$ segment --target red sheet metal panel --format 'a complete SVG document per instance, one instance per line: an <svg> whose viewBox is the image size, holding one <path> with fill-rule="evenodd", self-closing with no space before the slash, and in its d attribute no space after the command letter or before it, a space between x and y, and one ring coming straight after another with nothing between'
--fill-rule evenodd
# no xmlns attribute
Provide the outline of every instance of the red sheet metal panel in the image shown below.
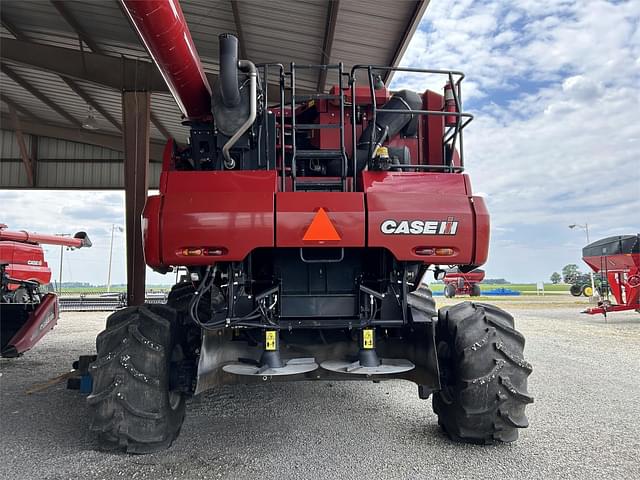
<svg viewBox="0 0 640 480"><path fill-rule="evenodd" d="M417 261L434 264L471 264L480 265L486 258L485 248L488 243L488 216L481 218L483 229L482 237L487 240L476 253L477 239L475 233L477 219L469 190L469 182L464 175L431 173L363 172L363 183L365 187L368 216L368 246L388 248L398 260ZM452 249L448 254L428 254L429 250ZM485 215L484 203L480 200L478 205L480 214Z"/></svg>
<svg viewBox="0 0 640 480"><path fill-rule="evenodd" d="M158 270L162 268L162 258L160 248L162 243L158 240L161 238L160 223L160 214L163 197L160 195L148 196L142 215L142 229L145 261L147 265Z"/></svg>
<svg viewBox="0 0 640 480"><path fill-rule="evenodd" d="M54 328L59 317L58 297L54 294L50 293L45 295L28 317L25 323L20 329L9 341L7 345L14 348L14 354L20 354L32 348L47 333ZM11 306L20 308L22 305L16 304Z"/></svg>
<svg viewBox="0 0 640 480"><path fill-rule="evenodd" d="M339 192L278 192L276 196L276 247L365 247L365 214L364 197L363 193ZM339 236L340 240L303 240L320 209L323 209Z"/></svg>
<svg viewBox="0 0 640 480"><path fill-rule="evenodd" d="M51 271L47 263L44 258L44 253L41 246L26 243L10 241L0 241L0 261L9 263L5 271L10 277L21 280L28 280L35 281L42 285L48 284L51 279ZM19 286L15 284L10 284L8 289L15 290Z"/></svg>
<svg viewBox="0 0 640 480"><path fill-rule="evenodd" d="M364 189L366 193L401 193L403 192L422 193L427 191L432 194L449 195L471 195L470 186L467 175L461 174L417 172L394 172L372 171L364 171L362 174Z"/></svg>
<svg viewBox="0 0 640 480"><path fill-rule="evenodd" d="M277 175L275 171L261 172L239 172L173 172L168 176L167 189L163 196L160 214L156 225L151 225L156 220L151 216L153 209L148 210L145 250L153 254L159 248L162 266L175 265L209 265L217 261L241 261L255 248L274 246L274 194L277 189ZM185 249L193 249L195 254L185 254ZM199 248L203 252L197 255Z"/></svg>
<svg viewBox="0 0 640 480"><path fill-rule="evenodd" d="M475 216L475 236L474 255L471 264L476 265L482 265L487 261L488 257L490 237L490 216L483 198L474 195L471 199L473 209Z"/></svg>

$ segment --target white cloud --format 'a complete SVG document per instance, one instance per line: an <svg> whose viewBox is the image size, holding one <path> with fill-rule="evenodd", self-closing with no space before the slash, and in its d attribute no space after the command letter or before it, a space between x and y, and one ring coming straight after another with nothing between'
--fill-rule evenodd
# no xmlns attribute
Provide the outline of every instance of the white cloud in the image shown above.
<svg viewBox="0 0 640 480"><path fill-rule="evenodd" d="M112 225L124 226L124 192L83 191L0 191L0 222L8 225L10 229L49 234L65 233L72 234L78 231L86 231L93 244L90 248L84 248L64 253L63 274L63 281L87 282L106 285ZM126 269L125 234L116 232L114 238L112 269L112 283L126 283ZM52 279L57 281L59 273L59 247L44 245L45 257L53 274ZM175 278L171 275L162 276L147 269L147 283L172 284Z"/></svg>
<svg viewBox="0 0 640 480"><path fill-rule="evenodd" d="M476 118L465 133L466 157L475 192L483 192L492 214L493 240L488 275L515 280L540 280L569 262L579 263L583 232L568 230L567 224L589 222L592 238L640 231L640 69L640 6L637 0L610 2L602 0L433 0L404 57L403 65L428 68L459 69L466 73L464 99ZM105 282L111 223L124 224L123 193L89 192L0 192L0 221L16 228L46 232L87 230L94 241L94 248L67 255L70 265L64 269L76 280ZM396 75L394 87L443 91L443 79L425 79L419 75ZM124 239L116 237L114 281L125 281ZM153 276L151 281L171 282L173 276ZM57 271L54 250L49 261Z"/></svg>
<svg viewBox="0 0 640 480"><path fill-rule="evenodd" d="M476 118L465 134L465 156L475 190L486 192L493 225L512 236L510 244L493 245L489 267L503 269L493 275L526 280L527 266L555 271L563 265L550 264L563 257L575 262L580 253L568 251L562 244L576 235L565 227L570 223L589 221L593 238L640 231L640 121L640 7L637 2L575 1L559 0L514 2L505 0L465 1L445 0L431 3L418 35L413 39L402 64L416 67L461 69L466 73L464 98ZM552 226L557 237L554 254L540 247L540 238L525 238L518 231L523 227L537 226L541 237L547 237ZM395 79L397 86L409 81L411 87L421 90L426 86L440 92L444 83L414 76ZM487 14L493 17L493 23L483 19ZM520 264L513 261L520 251Z"/></svg>

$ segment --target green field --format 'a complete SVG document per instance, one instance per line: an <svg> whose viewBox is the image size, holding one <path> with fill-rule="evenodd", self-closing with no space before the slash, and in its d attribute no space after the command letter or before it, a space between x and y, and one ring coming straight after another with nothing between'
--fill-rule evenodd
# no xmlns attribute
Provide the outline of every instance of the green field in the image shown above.
<svg viewBox="0 0 640 480"><path fill-rule="evenodd" d="M62 287L62 294L99 294L108 292L106 286L93 286L91 287ZM160 292L169 291L172 286L164 285L147 285L146 288L147 291ZM126 286L112 286L109 292L113 293L126 292Z"/></svg>
<svg viewBox="0 0 640 480"><path fill-rule="evenodd" d="M514 284L489 284L481 283L481 289L485 291L502 288L518 291L525 295L536 293L536 283ZM66 287L62 289L62 293L73 294L98 294L106 292L106 287L101 286L97 287ZM564 284L558 284L544 283L544 291L548 293L568 293L570 285ZM171 287L166 285L147 285L147 291L162 292L169 291ZM441 292L444 288L444 284L438 284L434 283L430 285L431 290L435 292ZM111 288L111 292L126 292L126 286L115 286Z"/></svg>
<svg viewBox="0 0 640 480"><path fill-rule="evenodd" d="M530 294L536 294L536 283L516 284L489 284L481 283L480 285L482 291L486 291L501 288L518 291L525 295ZM557 293L568 293L570 285L566 284L558 284L544 283L544 291L548 293L550 292ZM444 284L430 284L431 291L440 292L444 290Z"/></svg>

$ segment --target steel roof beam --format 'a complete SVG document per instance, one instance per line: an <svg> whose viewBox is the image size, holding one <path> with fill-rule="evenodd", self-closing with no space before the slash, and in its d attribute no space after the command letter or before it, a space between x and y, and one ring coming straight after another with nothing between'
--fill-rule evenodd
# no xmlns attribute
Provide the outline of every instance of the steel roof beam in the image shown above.
<svg viewBox="0 0 640 480"><path fill-rule="evenodd" d="M1 21L2 25L18 40L22 40L26 39L26 38L22 32L11 22L3 16L2 15ZM4 38L3 41L5 40Z"/></svg>
<svg viewBox="0 0 640 480"><path fill-rule="evenodd" d="M169 139L173 138L171 134L157 117L153 111L150 111L150 121L162 135L167 139Z"/></svg>
<svg viewBox="0 0 640 480"><path fill-rule="evenodd" d="M93 52L102 53L102 50L80 24L67 8L64 1L56 0L51 0L52 4L78 36Z"/></svg>
<svg viewBox="0 0 640 480"><path fill-rule="evenodd" d="M107 111L100 105L88 94L81 89L81 88L74 80L61 76L60 78L81 98L90 106L104 117L108 121L113 125L120 131L122 131L122 127L120 123Z"/></svg>
<svg viewBox="0 0 640 480"><path fill-rule="evenodd" d="M30 186L35 186L35 180L33 163L28 151L21 127L20 121L14 108L9 106L11 122L14 129L22 161L26 171L27 181Z"/></svg>
<svg viewBox="0 0 640 480"><path fill-rule="evenodd" d="M11 108L15 109L15 110L28 118L29 119L38 122L46 123L46 121L23 106L5 95L4 93L0 92L0 100L7 104Z"/></svg>
<svg viewBox="0 0 640 480"><path fill-rule="evenodd" d="M74 125L82 126L82 122L78 120L39 90L28 82L6 64L2 63L0 66L0 70L15 82L53 110Z"/></svg>
<svg viewBox="0 0 640 480"><path fill-rule="evenodd" d="M327 21L326 26L320 61L320 64L331 64L331 53L334 39L340 4L339 0L328 1ZM326 86L327 74L327 70L320 70L319 73L317 88L318 92L324 92Z"/></svg>
<svg viewBox="0 0 640 480"><path fill-rule="evenodd" d="M105 55L104 51L91 37L68 10L64 1L56 0L51 0L51 2L65 20L73 29L77 33L79 37L90 49L94 53ZM60 76L69 87L89 105L97 111L120 131L122 131L122 127L120 123L85 92L73 81L73 80ZM172 138L166 129L153 114L150 120L162 134L167 139Z"/></svg>
<svg viewBox="0 0 640 480"><path fill-rule="evenodd" d="M144 90L158 92L169 92L166 84L153 63L143 61L94 53L81 52L66 48L24 41L3 38L0 44L0 56L3 60L47 71L56 74L82 81L86 81L117 90Z"/></svg>
<svg viewBox="0 0 640 480"><path fill-rule="evenodd" d="M410 41L418 27L421 20L429 4L430 0L418 0L416 4L413 15L411 17L403 33L402 38L389 63L390 66L398 66L408 46ZM388 86L393 76L394 72L389 70L385 75L385 84Z"/></svg>
<svg viewBox="0 0 640 480"><path fill-rule="evenodd" d="M89 144L122 152L123 150L123 141L121 135L112 135L104 133L99 133L79 128L74 128L67 125L51 124L20 118L20 125L23 133L28 134L80 143ZM164 143L151 141L150 146L150 159L156 161L161 161L164 148ZM11 123L11 118L4 114L0 117L3 129L14 130Z"/></svg>
<svg viewBox="0 0 640 480"><path fill-rule="evenodd" d="M121 132L122 128L118 121L96 102L92 97L82 90L78 84L70 78L58 76L80 97L89 105L104 117L108 121L111 123ZM80 37L92 50L98 48L89 37L83 38L84 30L80 27L76 28L76 21L68 12L64 6L63 2L52 0L52 3L65 19L76 31ZM3 19L3 24L17 39L26 40L25 34L5 19Z"/></svg>
<svg viewBox="0 0 640 480"><path fill-rule="evenodd" d="M152 63L144 61L95 53L81 52L66 48L7 38L3 38L0 44L0 56L5 61L46 71L62 76L98 85L120 91L143 91L169 93L167 86L156 67ZM269 84L269 98L279 98L279 84ZM215 84L218 75L212 74L206 74L210 85ZM299 93L304 94L313 93L311 90L299 89Z"/></svg>

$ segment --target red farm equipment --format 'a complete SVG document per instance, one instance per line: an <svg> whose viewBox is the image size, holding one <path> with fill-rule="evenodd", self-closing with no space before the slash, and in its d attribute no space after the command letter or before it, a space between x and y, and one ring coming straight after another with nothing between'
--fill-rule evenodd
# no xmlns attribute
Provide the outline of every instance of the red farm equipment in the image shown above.
<svg viewBox="0 0 640 480"><path fill-rule="evenodd" d="M45 259L41 244L57 245L75 248L90 247L91 243L85 232L77 232L73 238L53 235L46 235L8 230L6 225L0 223L0 353L2 357L16 357L30 349L49 331L56 325L58 318L58 300L55 294L47 291L51 278L51 271Z"/></svg>
<svg viewBox="0 0 640 480"><path fill-rule="evenodd" d="M452 298L458 295L481 296L481 289L479 284L484 280L485 274L484 270L480 269L474 269L466 273L457 268L453 268L447 270L443 280L445 284L444 291L444 296L448 298Z"/></svg>
<svg viewBox="0 0 640 480"><path fill-rule="evenodd" d="M599 301L597 306L586 309L583 313L592 314L605 314L612 312L630 310L635 310L640 313L640 234L609 237L593 242L583 248L583 259L591 269L606 280L605 298ZM608 296L609 291L614 298L616 303L612 303Z"/></svg>
<svg viewBox="0 0 640 480"><path fill-rule="evenodd" d="M230 34L219 35L220 71L213 89L206 81L177 1L142 2L125 0L121 2L169 85L191 128L190 146L182 149L171 141L165 150L159 194L148 198L142 219L146 263L158 272L185 269L184 279L172 288L167 305L131 306L112 315L97 340L97 360L92 366L93 390L88 399L92 413L92 426L104 444L140 454L169 446L177 436L185 414L185 397L225 384L293 380L406 379L417 384L420 398L431 396L440 424L452 438L479 443L516 440L519 428L526 427L527 379L532 367L523 359L524 337L514 329L513 317L492 305L467 302L437 310L429 289L420 282L427 270L456 264L470 271L487 261L490 219L482 198L472 194L470 179L465 173L461 134L473 116L461 110L462 72L358 65L346 70L343 65L255 64L237 57L238 40ZM393 70L442 79L443 93L390 92L379 79ZM321 69L336 85L317 93L302 90L298 79Z"/></svg>

